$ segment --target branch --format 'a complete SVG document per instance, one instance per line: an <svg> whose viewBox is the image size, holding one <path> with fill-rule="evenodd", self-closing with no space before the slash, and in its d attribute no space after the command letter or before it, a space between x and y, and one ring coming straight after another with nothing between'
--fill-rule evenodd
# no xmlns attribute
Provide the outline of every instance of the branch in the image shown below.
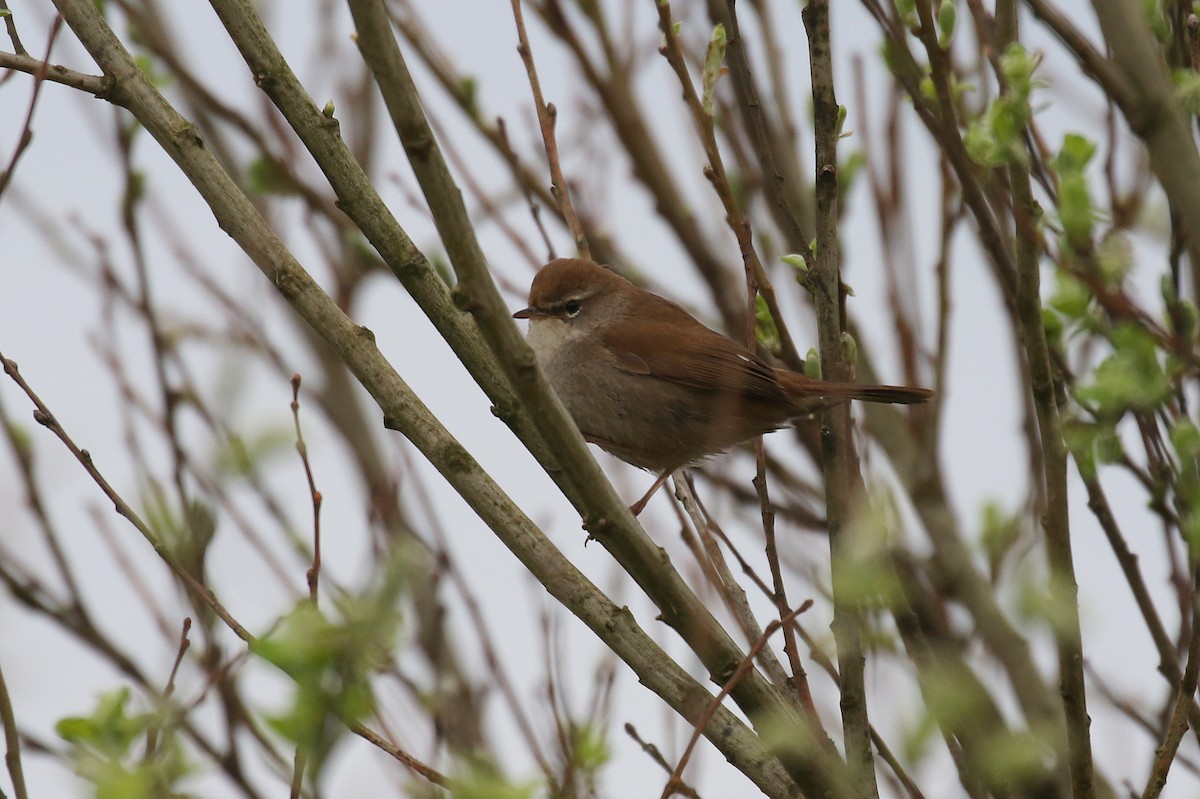
<svg viewBox="0 0 1200 799"><path fill-rule="evenodd" d="M862 612L857 603L846 599L853 576L848 573L846 527L852 519L856 485L852 473L857 462L850 430L849 405L842 404L822 412L822 464L825 477L834 614L832 625L838 655L844 747L859 797L878 797L878 789L873 761L865 688L865 665ZM843 301L838 233L838 174L837 147L839 110L834 88L828 0L810 0L802 14L808 39L814 114L816 213L816 256L808 284L812 291L817 318L822 373L828 380L847 381L850 371L843 342Z"/></svg>
<svg viewBox="0 0 1200 799"><path fill-rule="evenodd" d="M111 86L106 77L99 75L92 75L67 69L24 54L0 52L0 68L16 71L36 76L44 72L44 80L53 83L57 83L86 92L102 99L108 99L108 92Z"/></svg>
<svg viewBox="0 0 1200 799"><path fill-rule="evenodd" d="M552 194L558 202L565 221L571 231L578 257L589 260L591 256L587 241L572 202L568 185L562 171L555 132L557 111L554 105L546 103L543 96L524 22L520 0L510 0L519 40L518 51L524 64L532 92L552 181Z"/></svg>
<svg viewBox="0 0 1200 799"><path fill-rule="evenodd" d="M1173 210L1180 216L1188 241L1188 252L1194 269L1200 269L1200 159L1189 123L1181 112L1158 44L1148 26L1141 7L1126 0L1092 0L1096 15L1116 68L1131 90L1113 95L1133 132L1143 140L1150 158L1151 167L1161 184Z"/></svg>
<svg viewBox="0 0 1200 799"><path fill-rule="evenodd" d="M24 780L20 749L20 738L10 697L2 671L0 671L0 723L3 727L6 746L5 761L11 780L16 799L30 799Z"/></svg>

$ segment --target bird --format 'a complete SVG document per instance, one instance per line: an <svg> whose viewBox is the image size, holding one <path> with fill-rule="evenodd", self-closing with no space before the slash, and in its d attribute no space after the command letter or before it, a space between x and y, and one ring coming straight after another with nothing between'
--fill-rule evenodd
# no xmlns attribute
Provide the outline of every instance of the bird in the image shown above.
<svg viewBox="0 0 1200 799"><path fill-rule="evenodd" d="M581 258L558 258L541 267L531 283L527 306L512 317L529 321L527 339L545 375L586 440L629 464L659 474L652 488L629 509L637 516L671 473L821 409L847 400L907 404L929 401L934 392L923 388L824 381L795 371L773 367L751 349L703 325L678 304L635 285L607 267Z"/></svg>

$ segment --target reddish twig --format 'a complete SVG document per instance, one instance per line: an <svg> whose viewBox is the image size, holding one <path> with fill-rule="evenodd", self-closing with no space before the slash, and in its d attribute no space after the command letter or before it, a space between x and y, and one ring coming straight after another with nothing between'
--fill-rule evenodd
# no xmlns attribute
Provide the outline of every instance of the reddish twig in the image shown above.
<svg viewBox="0 0 1200 799"><path fill-rule="evenodd" d="M453 783L450 779L436 770L384 739L372 730L360 724L354 724L349 726L352 732L391 756L403 765L432 784L445 788L451 788Z"/></svg>
<svg viewBox="0 0 1200 799"><path fill-rule="evenodd" d="M34 85L18 141L7 167L0 175L0 197L11 182L17 163L32 140L32 119L44 84L50 68L49 59L55 42L63 24L62 15L56 15L52 24L46 47L46 55L34 76ZM5 18L10 24L10 35L15 36L15 29L11 27L11 14ZM14 39L17 44L20 42Z"/></svg>
<svg viewBox="0 0 1200 799"><path fill-rule="evenodd" d="M753 668L754 659L765 646L771 636L782 627L789 625L800 615L812 607L812 600L807 600L796 609L769 623L760 638L741 661L733 674L709 704L693 729L693 733L685 750L669 779L661 795L661 799L667 799L677 792L676 787L682 784L681 775L690 760L691 755L705 728L725 698L731 691Z"/></svg>
<svg viewBox="0 0 1200 799"><path fill-rule="evenodd" d="M765 540L767 558L772 578L773 589L770 595L774 602L780 619L784 618L788 611L787 595L781 569L775 533L775 514L771 504L766 474L766 461L763 440L761 436L756 441L756 457L757 473L753 481L758 494ZM801 660L792 625L784 624L784 652L787 656L792 672L789 682L790 687L797 693L810 720L816 727L820 726L810 690L807 675Z"/></svg>
<svg viewBox="0 0 1200 799"><path fill-rule="evenodd" d="M652 760L670 774L673 770L656 745L646 741L642 738L633 724L628 722L623 726L626 733ZM691 799L700 799L699 794L691 787L679 780L676 785L674 792L679 795L685 796Z"/></svg>
<svg viewBox="0 0 1200 799"><path fill-rule="evenodd" d="M162 697L164 712L175 690L175 679L183 659L191 644L189 634L192 623L190 616L183 619L177 654ZM147 741L144 762L152 761L157 749L158 737L165 725L161 722L152 726L147 733Z"/></svg>
<svg viewBox="0 0 1200 799"><path fill-rule="evenodd" d="M511 0L512 7L519 40L518 51L524 63L533 95L552 180L552 193L558 202L565 221L572 233L576 251L580 258L591 259L590 250L583 230L572 203L568 186L562 171L555 134L556 110L554 105L544 100L525 26L521 6L521 0Z"/></svg>
<svg viewBox="0 0 1200 799"><path fill-rule="evenodd" d="M311 601L315 606L318 602L318 589L321 564L320 513L323 497L320 491L316 488L313 472L308 457L306 445L303 438L299 415L298 395L301 384L301 375L297 372L291 379L293 398L291 405L296 435L296 448L301 458L310 492L313 510L313 557L311 566L306 575Z"/></svg>

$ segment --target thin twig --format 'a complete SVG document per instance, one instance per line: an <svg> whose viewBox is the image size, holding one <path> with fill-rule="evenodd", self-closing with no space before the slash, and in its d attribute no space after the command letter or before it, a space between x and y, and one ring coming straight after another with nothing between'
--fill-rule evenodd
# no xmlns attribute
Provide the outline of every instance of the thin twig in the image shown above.
<svg viewBox="0 0 1200 799"><path fill-rule="evenodd" d="M34 85L17 144L6 168L0 174L0 197L12 180L17 163L31 142L33 117L41 92L49 71L49 59L63 22L61 15L56 15L51 26L46 47L46 57L41 62L38 70L34 75ZM7 18L11 23L11 15Z"/></svg>
<svg viewBox="0 0 1200 799"><path fill-rule="evenodd" d="M24 779L21 760L20 737L11 700L3 674L0 669L0 722L3 726L6 745L5 761L11 780L16 799L29 799Z"/></svg>
<svg viewBox="0 0 1200 799"><path fill-rule="evenodd" d="M761 262L754 244L749 219L736 201L716 139L714 118L711 112L706 111L691 79L678 33L675 29L669 2L656 2L660 29L664 38L664 44L660 51L675 72L682 88L684 101L691 113L708 161L705 174L714 188L726 212L726 220L736 236L745 268L749 299L752 304L756 293L762 297L778 330L781 359L792 368L798 370L803 368L803 359L798 352L778 303L772 283ZM755 315L751 313L746 321L746 338L749 345L754 346Z"/></svg>
<svg viewBox="0 0 1200 799"><path fill-rule="evenodd" d="M6 0L0 0L0 11L4 12L5 25L11 42L12 42L15 53L19 55L26 55L27 52L21 41L16 28L15 20L7 4Z"/></svg>
<svg viewBox="0 0 1200 799"><path fill-rule="evenodd" d="M780 619L772 620L767 626L762 635L738 665L733 674L710 703L708 708L694 727L692 736L662 793L660 799L667 799L676 792L676 786L682 783L682 774L687 765L703 731L711 719L713 714L733 689L753 668L754 659L765 646L772 635L782 627L790 624L800 615L812 607L812 600L807 600L796 609L786 614Z"/></svg>
<svg viewBox="0 0 1200 799"><path fill-rule="evenodd" d="M848 581L854 580L847 557L849 542L847 531L854 512L855 492L861 489L848 406L844 404L822 412L822 466L825 478L834 615L832 624L840 671L840 701L846 758L859 796L878 797L878 786L872 755L865 682L864 622L862 609L855 600L846 598L856 593ZM838 235L839 179L837 153L839 108L835 93L828 0L811 0L801 12L808 40L814 116L816 209L816 258L808 281L816 310L822 374L830 380L847 380L850 370L843 341L845 293L841 277L841 255Z"/></svg>
<svg viewBox="0 0 1200 799"><path fill-rule="evenodd" d="M212 591L198 581L175 557L133 509L111 485L96 466L87 450L80 449L43 402L19 373L16 363L0 355L0 361L6 374L18 385L35 406L34 419L58 437L108 498L113 502L117 512L131 523L153 547L155 551L177 577L242 640L251 644L255 639L224 607L216 598Z"/></svg>
<svg viewBox="0 0 1200 799"><path fill-rule="evenodd" d="M307 447L303 437L299 414L299 393L302 377L296 372L291 379L293 397L290 407L293 415L296 438L296 448L303 465L309 489L313 513L313 555L311 565L306 574L310 600L315 607L318 603L318 591L321 563L320 513L324 495L316 488L314 475L308 456Z"/></svg>
<svg viewBox="0 0 1200 799"><path fill-rule="evenodd" d="M153 758L157 749L158 737L166 723L165 715L169 707L170 700L175 690L175 680L180 666L191 644L189 633L192 624L191 617L185 617L182 623L180 636L176 656L164 691L161 698L164 718L158 723L151 726L147 733L147 741L144 762L150 762Z"/></svg>
<svg viewBox="0 0 1200 799"><path fill-rule="evenodd" d="M669 774L671 774L673 770L656 745L646 741L642 738L633 724L627 722L624 726L625 733L637 743L644 753ZM700 799L699 795L692 787L687 785L680 780L676 784L674 792L692 799Z"/></svg>
<svg viewBox="0 0 1200 799"><path fill-rule="evenodd" d="M591 254L584 232L574 208L567 183L562 171L555 132L557 113L555 106L545 102L538 77L535 63L525 26L520 0L510 0L518 36L518 52L524 64L532 92L552 180L552 193L558 202L564 218L572 234L578 257L590 260Z"/></svg>
<svg viewBox="0 0 1200 799"><path fill-rule="evenodd" d="M442 788L451 788L454 784L452 780L380 736L372 730L361 724L354 724L349 727L352 732L391 756L407 768L427 781Z"/></svg>
<svg viewBox="0 0 1200 799"><path fill-rule="evenodd" d="M788 606L786 588L783 579L775 533L775 515L771 502L766 476L766 461L763 439L760 435L755 442L757 472L753 482L758 495L765 541L766 554L773 583L772 597L781 620L787 612ZM798 696L810 718L820 726L809 686L807 674L803 666L792 625L784 624L784 650L792 670L789 686Z"/></svg>
<svg viewBox="0 0 1200 799"><path fill-rule="evenodd" d="M1189 723L1189 717L1200 676L1200 607L1197 603L1198 589L1200 585L1200 568L1196 568L1193 575L1191 616L1192 620L1187 664L1175 696L1175 705L1165 737L1157 749L1152 769L1141 799L1157 799L1165 786L1169 771Z"/></svg>

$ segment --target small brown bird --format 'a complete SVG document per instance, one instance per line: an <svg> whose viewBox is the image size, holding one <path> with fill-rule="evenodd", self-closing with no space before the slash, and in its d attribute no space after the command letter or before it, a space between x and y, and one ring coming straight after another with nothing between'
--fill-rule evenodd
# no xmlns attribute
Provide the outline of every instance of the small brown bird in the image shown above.
<svg viewBox="0 0 1200 799"><path fill-rule="evenodd" d="M530 320L528 338L545 374L586 439L632 465L660 473L650 491L630 508L636 516L672 472L836 402L854 399L876 402L909 404L927 401L933 392L920 388L827 382L790 370L773 368L744 346L704 326L678 305L636 286L605 267L582 259L555 259L540 270L532 283L527 306L513 317Z"/></svg>

